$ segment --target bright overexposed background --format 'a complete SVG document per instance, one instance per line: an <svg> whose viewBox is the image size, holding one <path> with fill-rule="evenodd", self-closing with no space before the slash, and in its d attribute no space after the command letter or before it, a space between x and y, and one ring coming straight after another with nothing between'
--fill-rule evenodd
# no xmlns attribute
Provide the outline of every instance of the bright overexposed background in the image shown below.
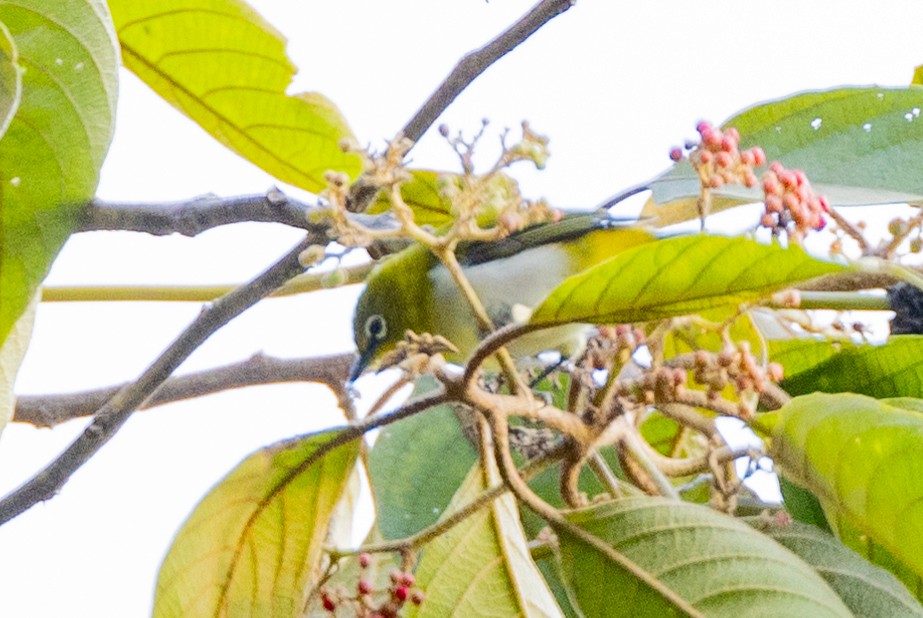
<svg viewBox="0 0 923 618"><path fill-rule="evenodd" d="M611 194L654 175L666 167L668 148L694 135L694 124L703 117L717 123L744 107L801 90L856 84L906 85L923 55L919 34L923 4L909 0L886 0L876 3L785 0L776 2L656 0L649 2L582 1L482 75L439 121L469 134L490 118L483 150L486 162L496 149L493 136L527 118L534 129L549 136L552 155L546 171L514 169L526 197L544 197L561 208L591 208ZM80 616L129 617L149 614L157 570L173 534L200 497L245 455L265 444L341 421L331 394L321 387L286 385L234 391L140 413L49 502L38 505L0 529L0 617ZM465 52L486 42L530 7L533 0L457 0L453 2L254 0L250 3L290 39L289 53L300 70L292 91L319 90L338 104L360 141L377 147L394 135ZM33 340L16 388L20 394L71 392L134 379L200 311L197 303L60 303L39 307ZM115 139L102 175L99 196L111 200L158 201L188 198L210 192L226 195L265 192L275 181L217 144L128 73L123 73ZM53 269L48 285L105 284L234 283L254 276L298 241L299 232L269 224L243 224L207 232L194 239L108 232L75 235L66 245ZM360 289L354 287L262 303L216 334L181 368L183 372L240 360L258 351L289 357L350 351L352 306ZM48 431L11 424L0 440L0 492L12 489L57 455L86 425L79 420ZM458 166L436 131L430 131L412 153L415 166L451 170Z"/></svg>

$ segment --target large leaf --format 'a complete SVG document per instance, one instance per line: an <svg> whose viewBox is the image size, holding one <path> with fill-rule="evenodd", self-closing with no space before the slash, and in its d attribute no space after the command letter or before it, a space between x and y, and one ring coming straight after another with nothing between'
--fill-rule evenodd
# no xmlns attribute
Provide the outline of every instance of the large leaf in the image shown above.
<svg viewBox="0 0 923 618"><path fill-rule="evenodd" d="M857 617L878 618L923 617L923 607L911 596L903 585L888 572L872 565L827 533L811 525L795 522L780 524L760 518L754 523L757 528L796 554L817 570Z"/></svg>
<svg viewBox="0 0 923 618"><path fill-rule="evenodd" d="M407 537L436 522L443 513L477 458L476 451L464 435L451 405L442 405L383 428L369 455L369 474L377 509L379 530L385 539L398 539ZM421 393L436 387L433 378L422 378L414 393Z"/></svg>
<svg viewBox="0 0 923 618"><path fill-rule="evenodd" d="M16 112L20 103L22 87L22 68L19 62L17 48L7 27L0 22L0 137L4 134Z"/></svg>
<svg viewBox="0 0 923 618"><path fill-rule="evenodd" d="M352 135L345 121L332 103L318 93L286 94L295 70L284 51L285 39L241 0L110 0L125 64L163 98L192 119L223 144L282 181L316 192L325 187L323 176L328 169L344 172L355 178L362 168L359 155L343 152L340 141Z"/></svg>
<svg viewBox="0 0 923 618"><path fill-rule="evenodd" d="M243 461L202 500L180 530L161 568L157 585L154 616L194 618L198 616L301 616L312 573L321 558L330 518L347 485L358 451L358 442L338 443L340 431L329 431L284 442L258 451Z"/></svg>
<svg viewBox="0 0 923 618"><path fill-rule="evenodd" d="M758 299L780 289L808 279L843 270L843 266L814 259L798 247L784 248L777 245L765 245L745 238L702 235L689 235L665 239L635 247L565 280L539 306L532 315L531 323L546 325L574 322L603 323L635 322L694 313L722 306L731 306Z"/></svg>
<svg viewBox="0 0 923 618"><path fill-rule="evenodd" d="M624 499L572 512L567 517L570 522L589 532L621 555L622 561L561 527L557 527L563 570L568 576L573 597L586 617L654 617L687 615L728 616L848 616L852 615L817 572L795 555L744 523L700 505L647 497ZM635 573L624 567L625 563L634 563Z"/></svg>
<svg viewBox="0 0 923 618"><path fill-rule="evenodd" d="M61 246L73 229L81 207L95 192L99 171L111 138L117 90L118 53L104 0L44 0L40 2L21 0L0 3L0 22L6 27L0 39L0 128L7 127L0 143L0 344L29 303ZM10 73L15 51L22 69L20 104L16 107L16 77Z"/></svg>
<svg viewBox="0 0 923 618"><path fill-rule="evenodd" d="M31 334L38 301L38 294L33 301L18 319L8 336L0 346L0 433L13 416L15 408L15 397L14 388L16 376L26 351Z"/></svg>
<svg viewBox="0 0 923 618"><path fill-rule="evenodd" d="M816 192L826 195L833 205L855 205L918 201L923 199L923 179L918 172L918 163L923 157L923 119L919 116L923 105L923 88L844 88L826 91L802 93L750 108L726 121L723 126L733 126L741 133L740 149L756 145L764 149L769 161L779 160L787 167L806 171ZM695 218L694 200L700 189L698 177L688 162L682 161L652 182L653 200L657 205L686 200L686 217L671 216L672 221ZM761 200L759 189L749 190L742 187L728 186L715 193L738 203ZM658 215L658 207L646 209L647 214Z"/></svg>
<svg viewBox="0 0 923 618"><path fill-rule="evenodd" d="M417 584L426 591L426 601L417 608L411 607L407 617L482 616L486 615L535 617L544 616L560 616L561 612L530 555L519 519L516 501L508 492L425 546L422 559L416 572ZM475 466L457 492L446 513L454 512L479 496L487 488L501 481L495 468L484 473L480 466Z"/></svg>
<svg viewBox="0 0 923 618"><path fill-rule="evenodd" d="M863 538L843 539L848 543L873 541L886 549L919 576L923 574L923 460L919 455L923 450L923 402L909 403L905 400L877 400L861 395L846 393L836 395L818 393L796 398L778 411L765 414L757 420L762 429L771 431L770 453L781 473L790 480L808 489L819 499L832 526L840 534L845 525L854 528ZM865 547L853 547L863 552Z"/></svg>
<svg viewBox="0 0 923 618"><path fill-rule="evenodd" d="M902 335L891 338L881 346L869 345L847 346L825 360L799 372L784 381L783 386L793 396L817 391L830 392L852 392L879 398L908 396L915 397L920 395L923 388L923 335Z"/></svg>
<svg viewBox="0 0 923 618"><path fill-rule="evenodd" d="M786 380L792 379L796 376L816 367L845 349L855 347L850 341L834 341L805 337L803 338L779 339L767 338L766 344L768 349L770 360L779 363L784 367Z"/></svg>

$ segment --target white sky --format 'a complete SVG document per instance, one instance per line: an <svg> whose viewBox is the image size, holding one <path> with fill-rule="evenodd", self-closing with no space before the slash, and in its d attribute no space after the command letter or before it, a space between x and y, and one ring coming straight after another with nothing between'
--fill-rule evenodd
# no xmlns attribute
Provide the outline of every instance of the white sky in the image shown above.
<svg viewBox="0 0 923 618"><path fill-rule="evenodd" d="M719 122L744 107L801 90L846 85L905 85L923 56L919 34L923 5L912 0L868 2L691 2L679 0L622 3L583 0L478 80L440 121L471 133L486 116L495 132L528 119L535 129L550 136L552 157L544 173L518 170L524 193L562 207L585 208L666 168L668 148L692 136L699 118ZM60 495L0 528L0 615L23 617L77 616L126 617L149 614L157 569L175 531L206 490L252 450L274 441L336 422L332 396L321 388L291 385L237 391L137 414L103 451L76 474ZM454 2L254 0L250 3L290 39L290 55L300 69L296 89L322 91L339 105L360 141L379 145L399 129L465 51L482 44L531 6L532 0L458 1ZM199 311L198 304L89 303L41 305L32 344L16 390L21 393L69 392L135 378ZM116 135L98 192L103 199L172 200L213 192L223 195L262 192L275 182L221 147L126 73L122 82ZM208 232L195 239L104 233L78 235L67 244L53 270L49 284L162 283L220 283L245 281L293 246L300 234L276 226L250 224ZM350 351L352 306L357 288L263 303L218 333L180 370L184 372L242 359L258 351L285 357ZM0 492L12 489L64 448L84 426L77 421L52 431L9 425L0 444ZM453 169L453 157L433 130L412 154L419 167Z"/></svg>

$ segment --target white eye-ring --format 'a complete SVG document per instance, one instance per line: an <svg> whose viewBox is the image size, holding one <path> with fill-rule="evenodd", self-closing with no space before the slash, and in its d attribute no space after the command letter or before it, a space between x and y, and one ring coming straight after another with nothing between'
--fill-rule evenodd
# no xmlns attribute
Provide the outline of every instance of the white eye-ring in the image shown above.
<svg viewBox="0 0 923 618"><path fill-rule="evenodd" d="M387 327L385 319L380 315L371 315L366 321L364 327L366 336L371 340L369 341L379 342L383 340L387 334Z"/></svg>

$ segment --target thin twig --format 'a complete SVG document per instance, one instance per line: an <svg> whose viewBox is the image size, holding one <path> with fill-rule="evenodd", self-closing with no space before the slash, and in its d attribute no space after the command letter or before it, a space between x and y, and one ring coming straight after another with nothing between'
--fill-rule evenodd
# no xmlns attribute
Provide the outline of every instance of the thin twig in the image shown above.
<svg viewBox="0 0 923 618"><path fill-rule="evenodd" d="M257 354L241 362L168 379L140 406L139 410L241 387L288 382L315 382L325 384L342 400L347 396L343 387L353 358L352 354L296 359L283 359ZM128 384L123 384L95 390L66 394L21 396L17 398L13 421L32 424L41 427L51 427L73 419L92 415Z"/></svg>
<svg viewBox="0 0 923 618"><path fill-rule="evenodd" d="M210 302L236 289L240 285L187 285L165 286L139 286L47 286L42 289L42 302L109 302L120 301L181 302ZM373 262L339 269L333 276L328 272L300 274L269 295L271 297L280 297L307 293L347 285L362 283L374 267ZM335 280L335 286L331 286L331 280Z"/></svg>
<svg viewBox="0 0 923 618"><path fill-rule="evenodd" d="M119 429L135 410L139 408L185 359L213 333L295 275L303 270L298 258L299 254L313 244L313 238L308 238L300 243L284 257L251 282L205 307L201 313L135 382L123 388L98 411L93 420L80 436L60 455L44 469L0 501L0 524L5 523L39 502L53 497L67 481L73 473L95 454Z"/></svg>

